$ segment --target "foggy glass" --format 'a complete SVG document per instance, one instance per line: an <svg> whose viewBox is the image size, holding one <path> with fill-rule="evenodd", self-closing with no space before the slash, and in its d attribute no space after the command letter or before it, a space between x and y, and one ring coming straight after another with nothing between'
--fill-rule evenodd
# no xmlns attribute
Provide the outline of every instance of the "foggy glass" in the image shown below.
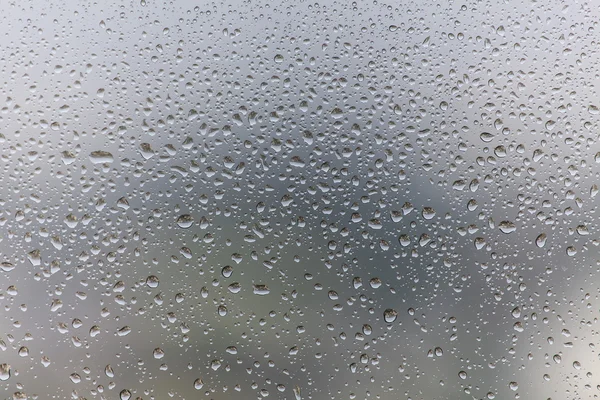
<svg viewBox="0 0 600 400"><path fill-rule="evenodd" d="M599 241L595 226L600 166L597 33L600 10L594 2L370 1L108 1L1 1L0 190L0 398L5 399L377 399L385 400L597 398L598 352Z"/></svg>

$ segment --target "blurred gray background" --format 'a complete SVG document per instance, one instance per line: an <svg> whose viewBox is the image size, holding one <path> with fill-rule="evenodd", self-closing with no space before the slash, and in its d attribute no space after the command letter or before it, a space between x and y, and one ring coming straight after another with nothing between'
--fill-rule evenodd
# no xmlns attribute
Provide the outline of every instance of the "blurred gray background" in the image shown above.
<svg viewBox="0 0 600 400"><path fill-rule="evenodd" d="M598 144L597 53L598 7L592 2L275 2L258 1L194 2L4 2L0 3L2 46L0 63L4 101L1 107L0 285L0 365L1 398L62 399L250 399L419 399L596 398L597 392L598 235L595 226L600 149Z"/></svg>

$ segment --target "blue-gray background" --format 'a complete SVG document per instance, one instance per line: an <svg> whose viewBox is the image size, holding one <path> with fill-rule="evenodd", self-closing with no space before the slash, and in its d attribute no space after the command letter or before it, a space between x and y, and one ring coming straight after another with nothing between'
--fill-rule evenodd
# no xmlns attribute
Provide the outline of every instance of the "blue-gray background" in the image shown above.
<svg viewBox="0 0 600 400"><path fill-rule="evenodd" d="M2 96L0 119L1 234L0 363L5 363L0 389L4 398L86 399L206 399L416 399L596 398L599 363L596 345L599 284L595 194L599 168L598 32L599 8L591 2L306 2L229 1L221 2L56 2L0 2Z"/></svg>

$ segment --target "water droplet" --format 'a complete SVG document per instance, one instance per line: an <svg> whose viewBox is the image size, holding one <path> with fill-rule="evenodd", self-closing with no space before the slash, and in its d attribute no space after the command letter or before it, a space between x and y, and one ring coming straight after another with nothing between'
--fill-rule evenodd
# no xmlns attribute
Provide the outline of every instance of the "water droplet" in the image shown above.
<svg viewBox="0 0 600 400"><path fill-rule="evenodd" d="M261 284L254 284L253 287L253 293L257 295L266 295L270 293L270 291L267 285Z"/></svg>
<svg viewBox="0 0 600 400"><path fill-rule="evenodd" d="M219 316L223 317L227 315L227 310L226 306L222 305L221 304L218 308L218 312Z"/></svg>
<svg viewBox="0 0 600 400"><path fill-rule="evenodd" d="M484 132L480 134L480 138L483 142L487 143L491 142L494 138L494 135L490 133L486 132Z"/></svg>
<svg viewBox="0 0 600 400"><path fill-rule="evenodd" d="M516 232L516 226L513 222L509 221L501 221L499 225L499 228L503 233L508 234L513 233L515 230Z"/></svg>
<svg viewBox="0 0 600 400"><path fill-rule="evenodd" d="M70 380L74 383L76 384L81 382L81 377L80 375L76 373L72 373L70 376Z"/></svg>
<svg viewBox="0 0 600 400"><path fill-rule="evenodd" d="M211 361L211 370L212 368L215 372L216 371L220 368L222 364L220 360L216 359Z"/></svg>
<svg viewBox="0 0 600 400"><path fill-rule="evenodd" d="M232 293L235 294L240 292L241 288L241 287L240 283L236 282L234 282L228 286L228 290Z"/></svg>
<svg viewBox="0 0 600 400"><path fill-rule="evenodd" d="M180 228L184 228L185 229L189 228L193 225L194 221L192 216L188 214L184 214L180 216L179 216L177 220L177 224Z"/></svg>
<svg viewBox="0 0 600 400"><path fill-rule="evenodd" d="M398 313L396 310L392 309L386 309L384 312L384 318L385 322L390 323L394 322L397 319Z"/></svg>
<svg viewBox="0 0 600 400"><path fill-rule="evenodd" d="M477 250L481 250L482 249L486 246L486 242L484 238L480 237L478 237L474 239L474 244Z"/></svg>
<svg viewBox="0 0 600 400"><path fill-rule="evenodd" d="M123 336L127 336L132 330L129 326L125 326L121 328L117 331L118 336L123 337Z"/></svg>
<svg viewBox="0 0 600 400"><path fill-rule="evenodd" d="M156 154L149 143L141 143L140 146L140 152L142 156L145 160L149 160L151 158Z"/></svg>
<svg viewBox="0 0 600 400"><path fill-rule="evenodd" d="M561 363L562 359L562 358L559 354L555 354L553 357L553 361L558 364Z"/></svg>
<svg viewBox="0 0 600 400"><path fill-rule="evenodd" d="M99 151L94 151L89 155L90 161L94 164L100 164L111 163L115 160L114 159L112 154L106 151L98 150Z"/></svg>
<svg viewBox="0 0 600 400"><path fill-rule="evenodd" d="M435 217L436 213L436 211L431 207L424 207L422 211L422 215L424 219L429 220L430 220Z"/></svg>
<svg viewBox="0 0 600 400"><path fill-rule="evenodd" d="M293 389L294 394L295 398L295 400L302 400L301 394L301 390L299 386L297 385L295 385Z"/></svg>
<svg viewBox="0 0 600 400"><path fill-rule="evenodd" d="M28 253L27 256L28 259L33 266L40 266L42 261L41 258L41 251L36 249Z"/></svg>
<svg viewBox="0 0 600 400"><path fill-rule="evenodd" d="M11 376L11 368L9 364L3 363L4 364L0 364L0 381L4 381L8 380Z"/></svg>
<svg viewBox="0 0 600 400"><path fill-rule="evenodd" d="M151 288L157 288L159 285L159 279L158 277L154 275L151 275L146 278L146 285Z"/></svg>
<svg viewBox="0 0 600 400"><path fill-rule="evenodd" d="M99 334L101 333L100 327L96 325L95 325L90 328L89 333L91 337L95 337Z"/></svg>
<svg viewBox="0 0 600 400"><path fill-rule="evenodd" d="M160 348L155 348L153 352L153 355L155 359L161 359L163 358L165 354L163 350Z"/></svg>
<svg viewBox="0 0 600 400"><path fill-rule="evenodd" d="M233 267L229 266L224 266L226 267L223 267L221 272L222 272L223 277L228 278L233 274Z"/></svg>
<svg viewBox="0 0 600 400"><path fill-rule="evenodd" d="M545 246L547 238L547 236L545 233L541 233L543 234L538 235L535 241L537 246L537 247L541 248Z"/></svg>
<svg viewBox="0 0 600 400"><path fill-rule="evenodd" d="M9 272L13 270L15 268L14 264L5 261L5 262L0 263L0 269L5 272Z"/></svg>

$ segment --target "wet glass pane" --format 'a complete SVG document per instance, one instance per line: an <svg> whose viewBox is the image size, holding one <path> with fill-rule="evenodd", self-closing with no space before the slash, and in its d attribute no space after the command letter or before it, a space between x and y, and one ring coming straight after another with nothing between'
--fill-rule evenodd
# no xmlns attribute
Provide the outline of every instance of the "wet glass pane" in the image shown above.
<svg viewBox="0 0 600 400"><path fill-rule="evenodd" d="M598 303L600 274L596 223L599 176L598 24L600 11L594 2L516 1L233 1L206 2L141 0L105 2L4 0L0 5L1 34L0 155L0 393L1 399L319 399L585 399L598 397Z"/></svg>

